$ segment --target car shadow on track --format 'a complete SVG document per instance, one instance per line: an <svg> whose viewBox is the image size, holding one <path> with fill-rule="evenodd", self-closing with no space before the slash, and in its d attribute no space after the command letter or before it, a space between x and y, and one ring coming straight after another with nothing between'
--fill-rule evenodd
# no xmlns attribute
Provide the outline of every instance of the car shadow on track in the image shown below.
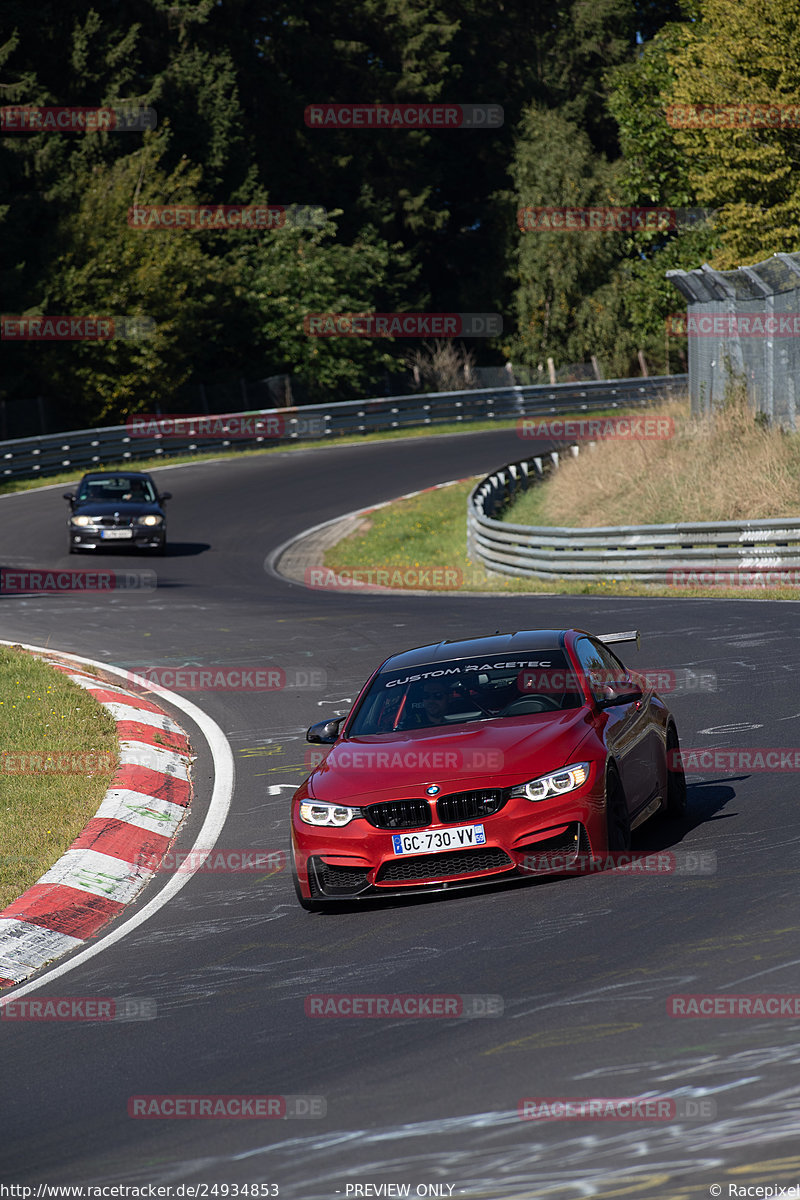
<svg viewBox="0 0 800 1200"><path fill-rule="evenodd" d="M645 859L660 852L673 851L695 829L712 820L727 819L735 814L721 814L721 810L737 795L733 784L747 776L687 784L687 813L682 819L656 818L648 821L633 833L630 853L633 859ZM599 877L613 872L596 870L589 872L568 872L526 877L501 878L472 885L456 885L432 892L416 892L407 896L390 896L338 903L333 901L315 915L335 915L339 917L365 912L375 912L389 908L406 908L461 897L465 899L474 897L478 894L497 895L511 889L563 885L570 879L582 878L589 874ZM624 874L640 874L635 869ZM684 875L679 868L676 873Z"/></svg>
<svg viewBox="0 0 800 1200"><path fill-rule="evenodd" d="M213 548L210 543L179 542L168 542L163 554L150 550L119 546L103 546L101 550L86 550L74 552L65 560L69 566L77 567L78 563L85 563L91 560L109 562L127 557L132 564L174 558L196 556Z"/></svg>

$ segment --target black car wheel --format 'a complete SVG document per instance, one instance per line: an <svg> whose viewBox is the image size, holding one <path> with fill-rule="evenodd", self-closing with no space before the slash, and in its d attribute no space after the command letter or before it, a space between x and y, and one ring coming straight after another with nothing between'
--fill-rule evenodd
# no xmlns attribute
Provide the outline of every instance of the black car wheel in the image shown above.
<svg viewBox="0 0 800 1200"><path fill-rule="evenodd" d="M680 751L678 735L674 725L670 725L667 732L666 747L666 767L667 791L664 815L670 819L680 819L685 816L687 809L687 790L684 770L680 758Z"/></svg>
<svg viewBox="0 0 800 1200"><path fill-rule="evenodd" d="M606 811L607 833L607 847L609 851L625 851L630 849L631 839L630 817L624 792L615 768L609 768L606 779Z"/></svg>

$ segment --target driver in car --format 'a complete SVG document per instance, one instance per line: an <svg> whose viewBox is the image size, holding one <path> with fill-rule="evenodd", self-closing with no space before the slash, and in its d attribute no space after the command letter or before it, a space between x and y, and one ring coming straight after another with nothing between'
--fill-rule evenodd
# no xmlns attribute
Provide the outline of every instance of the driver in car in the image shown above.
<svg viewBox="0 0 800 1200"><path fill-rule="evenodd" d="M435 725L444 723L445 718L451 706L451 697L446 685L442 680L434 679L424 682L422 702L422 708L427 724Z"/></svg>

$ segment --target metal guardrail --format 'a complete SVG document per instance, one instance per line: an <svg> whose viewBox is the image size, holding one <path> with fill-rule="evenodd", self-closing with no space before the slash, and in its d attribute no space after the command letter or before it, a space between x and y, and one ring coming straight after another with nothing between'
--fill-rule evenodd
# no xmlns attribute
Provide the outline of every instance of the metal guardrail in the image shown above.
<svg viewBox="0 0 800 1200"><path fill-rule="evenodd" d="M558 451L546 456L536 456L505 466L484 479L469 496L467 517L469 557L482 563L489 573L556 580L630 579L645 582L691 585L712 572L714 582L723 583L726 572L736 575L800 569L800 517L635 526L606 526L586 528L534 527L498 520L494 515L504 510L520 492L544 479L559 463ZM577 445L567 451L577 456Z"/></svg>
<svg viewBox="0 0 800 1200"><path fill-rule="evenodd" d="M222 419L239 422L247 418L259 418L273 432L250 437L170 436L134 436L127 426L104 427L0 442L0 477L11 479L51 475L72 469L99 469L104 465L179 454L295 442L300 439L321 438L415 426L486 419L506 419L558 412L643 405L688 388L688 375L678 375L605 381L508 387L387 397L298 408L264 409L194 418L198 422Z"/></svg>

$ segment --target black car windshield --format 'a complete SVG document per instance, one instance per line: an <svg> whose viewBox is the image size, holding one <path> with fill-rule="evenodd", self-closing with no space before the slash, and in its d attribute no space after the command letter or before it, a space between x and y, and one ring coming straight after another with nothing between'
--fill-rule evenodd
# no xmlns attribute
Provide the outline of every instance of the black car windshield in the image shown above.
<svg viewBox="0 0 800 1200"><path fill-rule="evenodd" d="M438 662L400 671L382 672L375 678L348 731L351 737L530 715L578 707L585 702L579 684L563 650L517 651L515 658L501 654Z"/></svg>
<svg viewBox="0 0 800 1200"><path fill-rule="evenodd" d="M107 476L101 479L92 479L82 481L77 494L78 501L95 501L155 503L157 498L150 480L139 477L121 476Z"/></svg>

